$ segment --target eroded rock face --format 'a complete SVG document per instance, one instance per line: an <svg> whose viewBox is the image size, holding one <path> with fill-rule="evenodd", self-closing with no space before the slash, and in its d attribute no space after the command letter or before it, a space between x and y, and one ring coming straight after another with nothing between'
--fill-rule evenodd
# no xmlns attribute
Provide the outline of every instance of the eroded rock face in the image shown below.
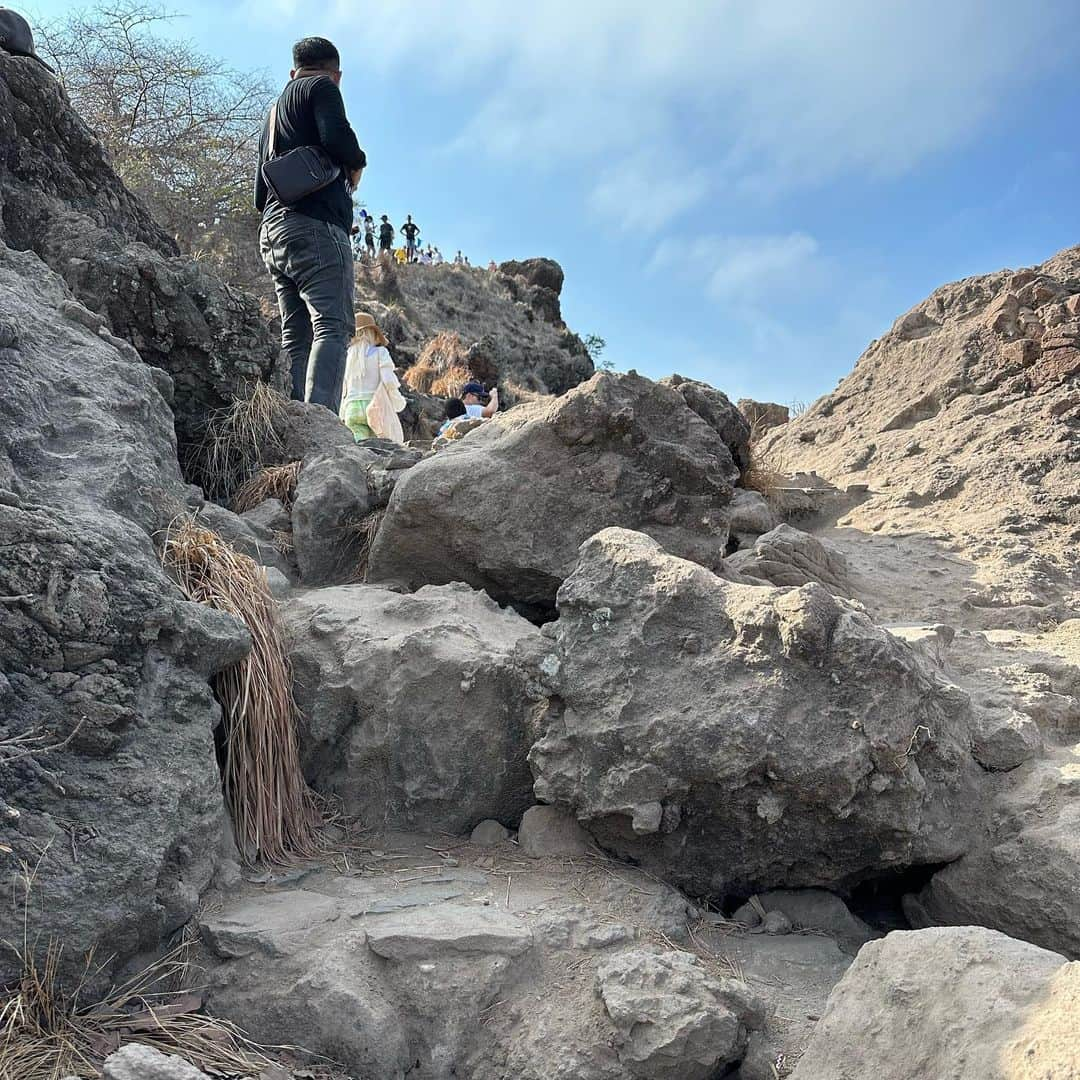
<svg viewBox="0 0 1080 1080"><path fill-rule="evenodd" d="M1073 615L1080 585L1074 558L1080 467L1075 445L1080 403L1076 385L1080 356L1080 247L1071 247L1030 269L997 271L941 286L870 344L850 374L797 418L765 435L761 450L790 469L814 469L838 485L867 484L864 498L840 523L861 529L934 534L949 540L952 551L979 563L978 588L972 590L970 625L1033 625Z"/></svg>
<svg viewBox="0 0 1080 1080"><path fill-rule="evenodd" d="M410 597L367 586L328 588L295 596L284 612L291 644L297 700L307 721L300 738L305 771L315 790L340 796L347 810L369 825L384 824L466 833L486 817L514 825L534 800L525 758L530 740L526 666L515 654L515 646L527 652L540 637L529 623L464 585L425 588Z"/></svg>
<svg viewBox="0 0 1080 1080"><path fill-rule="evenodd" d="M720 565L727 539L729 502L739 467L719 432L688 405L679 391L634 375L600 374L556 401L515 407L410 470L398 483L373 549L369 573L372 581L401 583L410 588L462 580L531 615L549 616L558 586L574 566L579 544L602 527L620 525L648 532L678 554L710 566Z"/></svg>
<svg viewBox="0 0 1080 1080"><path fill-rule="evenodd" d="M105 320L104 330L134 345L144 361L167 371L175 383L176 424L183 456L207 413L226 404L241 381L274 376L279 352L253 298L229 288L207 265L179 258L175 243L155 224L137 198L126 190L108 162L104 147L67 102L55 78L34 61L0 52L0 240L13 249L32 250L62 276L78 299Z"/></svg>
<svg viewBox="0 0 1080 1080"><path fill-rule="evenodd" d="M923 659L861 614L816 585L785 591L727 583L703 568L670 555L645 535L609 528L584 543L578 565L559 592L559 618L549 632L553 649L542 665L550 696L545 733L529 753L539 799L568 807L604 845L701 894L747 893L769 886L839 886L886 868L953 859L967 848L975 823L978 770L969 753L971 716L967 695L937 679Z"/></svg>
<svg viewBox="0 0 1080 1080"><path fill-rule="evenodd" d="M845 1080L849 1077L872 1075L887 1080L912 1080L917 1077L954 1077L973 1080L1034 1080L1075 1075L1080 1049L1076 1020L1076 1002L1080 987L1080 964L1068 964L1062 956L977 926L893 933L864 947L829 998L827 1009L793 1075L794 1080Z"/></svg>
<svg viewBox="0 0 1080 1080"><path fill-rule="evenodd" d="M186 602L164 574L149 535L183 508L187 493L177 467L171 415L150 369L125 347L114 346L93 332L63 283L30 252L14 252L0 244L0 323L10 328L0 358L8 388L0 405L0 740L39 736L53 751L39 755L0 750L0 840L9 850L4 888L10 892L21 861L36 870L29 900L28 929L43 949L52 936L64 945L64 975L81 971L90 947L105 964L102 977L138 950L154 947L191 916L216 864L226 826L211 730L221 717L207 682L212 673L242 657L250 645L246 631L232 618ZM6 903L0 912L0 939L22 940L22 904ZM0 958L0 984L18 976L18 960L6 949Z"/></svg>
<svg viewBox="0 0 1080 1080"><path fill-rule="evenodd" d="M758 537L751 548L737 552L726 560L726 564L742 575L778 586L800 586L814 582L824 585L832 594L844 596L852 595L846 556L833 546L807 533L787 525L782 524Z"/></svg>
<svg viewBox="0 0 1080 1080"><path fill-rule="evenodd" d="M1057 752L1050 760L1031 762L1006 778L992 806L992 826L971 852L937 873L919 896L919 903L911 914L924 924L980 924L1075 958L1080 958L1080 927L1075 916L1080 904L1080 783L1077 779L1077 754L1071 749Z"/></svg>

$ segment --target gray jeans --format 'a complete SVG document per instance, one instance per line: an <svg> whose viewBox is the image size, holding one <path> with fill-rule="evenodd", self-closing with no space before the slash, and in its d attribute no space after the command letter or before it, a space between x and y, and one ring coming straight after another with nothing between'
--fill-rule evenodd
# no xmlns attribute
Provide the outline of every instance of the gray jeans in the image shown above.
<svg viewBox="0 0 1080 1080"><path fill-rule="evenodd" d="M286 209L274 211L263 220L260 230L260 252L276 288L282 327L282 348L288 357L292 375L292 397L323 405L337 412L340 402L348 344L355 331L353 257L349 237L342 228Z"/></svg>

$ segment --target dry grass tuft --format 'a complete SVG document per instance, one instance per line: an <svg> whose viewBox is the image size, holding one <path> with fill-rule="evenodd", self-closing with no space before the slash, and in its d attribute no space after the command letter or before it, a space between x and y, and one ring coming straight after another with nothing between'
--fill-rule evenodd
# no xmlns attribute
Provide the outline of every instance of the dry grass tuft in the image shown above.
<svg viewBox="0 0 1080 1080"><path fill-rule="evenodd" d="M179 1056L214 1075L241 1077L257 1075L274 1064L261 1047L250 1041L231 1023L199 1013L203 998L197 993L175 989L187 984L189 943L185 941L97 1000L86 1001L88 984L101 974L90 953L72 991L61 983L63 947L52 940L40 958L36 942L29 939L28 914L37 868L22 864L13 901L23 905L22 945L6 944L15 950L22 968L19 985L0 1001L0 1078L8 1080L60 1080L65 1077L99 1078L105 1058L127 1042L139 1042Z"/></svg>
<svg viewBox="0 0 1080 1080"><path fill-rule="evenodd" d="M225 792L241 853L249 860L257 857L280 864L295 856L313 856L318 850L316 831L323 818L301 772L297 732L298 711L293 697L291 668L276 605L263 568L231 547L216 534L185 518L173 523L164 539L163 560L190 599L240 618L251 634L253 646L247 658L225 669L215 678L215 691L222 706L226 728Z"/></svg>
<svg viewBox="0 0 1080 1080"><path fill-rule="evenodd" d="M240 514L252 509L268 498L276 498L289 510L294 500L301 462L297 461L289 464L265 467L248 478L237 490L233 498L233 511Z"/></svg>
<svg viewBox="0 0 1080 1080"><path fill-rule="evenodd" d="M281 416L288 400L283 394L263 382L255 382L240 391L229 406L211 415L207 421L200 440L191 451L186 462L188 476L202 487L208 497L221 501L228 501L258 467L267 450L281 450L281 439L274 424Z"/></svg>
<svg viewBox="0 0 1080 1080"><path fill-rule="evenodd" d="M367 581L368 564L372 547L379 528L386 514L386 507L371 512L354 524L349 530L351 537L355 542L357 551L356 568L354 581L362 583Z"/></svg>
<svg viewBox="0 0 1080 1080"><path fill-rule="evenodd" d="M419 393L450 397L459 394L462 385L470 379L470 372L467 362L467 348L457 332L443 331L427 342L416 361L404 374L403 380L410 388Z"/></svg>
<svg viewBox="0 0 1080 1080"><path fill-rule="evenodd" d="M762 444L762 439L768 430L757 423L752 427L749 448L749 459L747 464L741 471L739 483L745 489L758 492L771 501L778 497L779 489L786 485L787 471L782 451L776 446L767 447Z"/></svg>

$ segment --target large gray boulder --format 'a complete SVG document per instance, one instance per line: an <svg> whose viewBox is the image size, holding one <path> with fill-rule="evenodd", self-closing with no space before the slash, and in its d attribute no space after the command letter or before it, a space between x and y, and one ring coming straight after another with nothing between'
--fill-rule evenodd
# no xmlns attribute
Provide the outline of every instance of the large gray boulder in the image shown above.
<svg viewBox="0 0 1080 1080"><path fill-rule="evenodd" d="M105 148L70 105L56 79L33 60L0 52L0 241L17 250L31 250L62 276L78 299L100 317L103 331L135 346L144 361L168 372L175 386L174 408L182 458L195 446L201 424L212 411L228 404L240 383L279 376L278 348L254 298L229 287L207 263L179 258L176 244L152 219L140 201L126 190L110 164Z"/></svg>
<svg viewBox="0 0 1080 1080"><path fill-rule="evenodd" d="M559 592L559 620L544 631L552 646L538 672L549 693L545 732L529 754L539 799L570 808L602 844L699 894L747 893L774 886L843 886L884 870L955 859L970 845L981 773L969 754L971 711L966 694L941 682L916 652L816 584L787 591L729 583L694 563L671 556L646 535L608 528L583 544L578 565Z"/></svg>
<svg viewBox="0 0 1080 1080"><path fill-rule="evenodd" d="M740 471L748 467L750 460L749 449L751 430L747 419L725 394L704 382L687 378L678 374L673 374L660 380L660 384L675 389L683 398L687 405L703 419L718 435L730 452L735 463Z"/></svg>
<svg viewBox="0 0 1080 1080"><path fill-rule="evenodd" d="M139 951L153 948L191 917L214 870L226 828L212 733L221 716L207 682L212 673L245 655L248 635L234 619L187 602L162 571L150 534L182 509L188 493L179 477L171 415L150 367L92 331L64 284L31 252L15 252L0 244L0 323L5 329L0 359L8 391L0 398L0 812L0 844L4 845L6 902L0 909L0 940L22 942L24 898L29 939L43 949L53 937L64 946L61 977L77 976L94 948L104 980L119 963ZM19 976L18 958L6 948L0 954L0 985ZM32 873L29 897L18 884L21 864Z"/></svg>
<svg viewBox="0 0 1080 1080"><path fill-rule="evenodd" d="M373 507L373 493L369 478L369 469L376 457L354 444L304 458L291 511L293 549L303 585L339 584L359 580L361 576L361 525Z"/></svg>
<svg viewBox="0 0 1080 1080"><path fill-rule="evenodd" d="M462 585L429 587L407 596L359 585L324 589L297 595L284 610L294 669L296 697L306 720L300 739L305 771L316 790L342 798L345 809L368 825L411 827L466 833L486 817L514 825L534 800L526 756L531 740L527 689L528 669L519 654L533 651L539 641L539 632L513 611L501 609L489 598Z"/></svg>
<svg viewBox="0 0 1080 1080"><path fill-rule="evenodd" d="M557 400L515 407L407 472L397 485L372 552L369 574L372 581L401 583L409 588L462 580L531 615L550 616L558 586L573 567L580 543L604 526L620 525L645 531L679 554L709 566L720 565L729 533L727 507L739 467L720 434L684 401L682 393L635 375L601 373Z"/></svg>
<svg viewBox="0 0 1080 1080"><path fill-rule="evenodd" d="M1075 958L1080 958L1080 811L1080 784L1077 753L1072 748L1056 751L1049 759L1030 763L1005 778L992 806L991 825L971 851L936 873L910 909L913 917L925 925L976 923Z"/></svg>
<svg viewBox="0 0 1080 1080"><path fill-rule="evenodd" d="M1077 1076L1080 1059L1080 1030L1076 1022L1076 1004L1080 986L1080 964L1068 964L1062 956L977 926L892 933L865 946L829 998L827 1009L793 1075L793 1080L846 1080L870 1076L883 1080L1068 1080Z"/></svg>

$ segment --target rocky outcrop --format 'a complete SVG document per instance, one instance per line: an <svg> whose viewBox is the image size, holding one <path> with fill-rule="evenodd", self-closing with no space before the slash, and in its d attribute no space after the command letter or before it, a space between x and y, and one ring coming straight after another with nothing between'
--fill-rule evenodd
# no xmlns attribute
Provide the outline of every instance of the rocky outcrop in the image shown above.
<svg viewBox="0 0 1080 1080"><path fill-rule="evenodd" d="M228 403L241 382L273 376L279 351L254 299L229 287L204 263L178 258L177 246L152 220L137 198L126 190L112 168L100 141L68 104L57 81L36 62L0 51L0 240L12 249L33 251L63 277L77 298L99 317L99 332L116 336L136 347L142 360L169 373L174 387L173 405L182 458L194 442L207 413Z"/></svg>
<svg viewBox="0 0 1080 1080"><path fill-rule="evenodd" d="M827 1009L793 1075L793 1080L838 1080L867 1075L887 1080L920 1080L931 1077L955 1077L959 1080L1044 1080L1075 1076L1080 1054L1080 1038L1076 1023L1076 1001L1080 986L1080 964L1067 964L1062 956L976 926L895 933L865 946L829 998Z"/></svg>
<svg viewBox="0 0 1080 1080"><path fill-rule="evenodd" d="M191 916L216 864L227 831L211 732L221 717L208 685L209 675L243 656L249 645L246 631L231 618L184 601L162 571L149 535L183 509L187 496L177 465L171 415L152 368L95 333L61 280L31 254L0 246L0 325L6 327L0 357L8 389L0 401L0 770L3 806L0 829L8 876L4 889L22 899L1 909L0 938L22 942L22 901L26 901L29 932L42 949L52 937L63 944L64 975L83 970L86 952L97 946L102 978L137 950L153 948ZM0 958L0 984L18 977L18 958L7 949ZM20 863L30 877L28 896L17 884Z"/></svg>
<svg viewBox="0 0 1080 1080"><path fill-rule="evenodd" d="M578 565L558 593L559 618L549 632L553 650L542 662L542 678L550 694L544 734L529 753L538 798L570 808L602 844L701 895L739 894L773 886L842 886L892 868L954 859L970 846L979 771L970 755L971 708L966 694L940 681L912 649L816 585L785 591L729 583L693 563L671 556L645 535L608 528L583 545Z"/></svg>
<svg viewBox="0 0 1080 1080"><path fill-rule="evenodd" d="M426 344L444 332L461 336L462 361L472 375L488 385L499 384L505 404L540 394L562 394L591 377L595 368L582 339L567 329L562 319L559 295L564 274L553 260L535 259L517 263L504 263L498 272L450 265L360 266L357 278L357 304L373 314L389 338L392 355L400 369L413 366ZM420 437L419 421L432 414L432 406L420 397L405 416L405 428Z"/></svg>
<svg viewBox="0 0 1080 1080"><path fill-rule="evenodd" d="M936 536L981 566L971 594L969 618L974 625L1030 625L1071 616L1080 595L1080 577L1073 557L1076 525L1080 524L1080 465L1076 450L1080 408L1075 379L1080 368L1080 249L1074 246L1035 267L1018 271L1004 270L945 285L898 320L882 338L872 343L838 387L789 423L769 433L762 442L762 454L789 469L814 469L841 487L863 483L869 490L842 522L866 531L923 532Z"/></svg>
<svg viewBox="0 0 1080 1080"><path fill-rule="evenodd" d="M530 623L463 585L425 588L409 597L362 585L299 594L285 609L295 675L297 700L306 720L300 741L306 774L317 791L340 798L347 812L370 825L425 828L465 833L486 817L515 825L534 800L525 756L529 742L529 703L526 693L527 670L515 655L515 647L525 650L540 637Z"/></svg>
<svg viewBox="0 0 1080 1080"><path fill-rule="evenodd" d="M752 399L744 398L738 400L737 407L747 420L756 438L760 438L766 432L787 423L791 417L789 407L771 402L760 402Z"/></svg>
<svg viewBox="0 0 1080 1080"><path fill-rule="evenodd" d="M580 542L603 527L615 525L646 531L675 553L708 566L720 566L728 537L728 505L739 470L733 453L718 430L687 405L681 392L637 376L602 373L558 400L514 408L407 472L396 487L372 551L369 573L371 581L400 583L410 588L461 580L534 617L550 616L556 591L575 563Z"/></svg>

